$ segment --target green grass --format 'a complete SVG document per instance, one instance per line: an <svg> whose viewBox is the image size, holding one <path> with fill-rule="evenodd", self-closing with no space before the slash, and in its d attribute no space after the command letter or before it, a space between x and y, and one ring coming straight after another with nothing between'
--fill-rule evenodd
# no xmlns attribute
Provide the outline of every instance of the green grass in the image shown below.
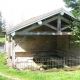
<svg viewBox="0 0 80 80"><path fill-rule="evenodd" d="M6 77L4 77L0 75L0 80L13 80Z"/></svg>
<svg viewBox="0 0 80 80"><path fill-rule="evenodd" d="M0 36L0 42L4 43L5 41L5 37L4 36Z"/></svg>
<svg viewBox="0 0 80 80"><path fill-rule="evenodd" d="M16 77L22 80L80 80L80 70L68 71L70 70L67 71L61 70L58 72L38 72L36 71L37 72L32 71L34 72L30 71L25 72L27 71L20 71L16 69L10 68L9 69L6 65L5 67L5 56L7 55L3 54L0 54L0 72L2 72L7 75Z"/></svg>
<svg viewBox="0 0 80 80"><path fill-rule="evenodd" d="M0 42L4 43L5 42L5 38L4 34L0 32Z"/></svg>

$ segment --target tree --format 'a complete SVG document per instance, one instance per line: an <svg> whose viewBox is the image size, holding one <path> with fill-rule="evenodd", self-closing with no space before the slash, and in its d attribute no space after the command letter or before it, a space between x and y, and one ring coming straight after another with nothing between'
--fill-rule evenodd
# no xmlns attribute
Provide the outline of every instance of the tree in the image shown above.
<svg viewBox="0 0 80 80"><path fill-rule="evenodd" d="M2 21L2 27L1 25L2 30L5 30L6 28L6 22L4 18Z"/></svg>
<svg viewBox="0 0 80 80"><path fill-rule="evenodd" d="M1 26L2 28L2 20L1 11L0 13L0 33L2 30Z"/></svg>
<svg viewBox="0 0 80 80"><path fill-rule="evenodd" d="M1 31L5 30L5 25L6 27L5 20L2 19L2 14L0 10L0 36L4 36L4 33Z"/></svg>
<svg viewBox="0 0 80 80"><path fill-rule="evenodd" d="M6 30L5 29L6 24L4 23L6 23L5 20L2 20L2 14L0 10L0 32L1 34L2 30Z"/></svg>
<svg viewBox="0 0 80 80"><path fill-rule="evenodd" d="M66 6L67 7L72 9L72 11L71 11L74 15L75 17L79 17L80 15L80 0L62 0L65 2Z"/></svg>
<svg viewBox="0 0 80 80"><path fill-rule="evenodd" d="M70 27L72 31L72 32L75 37L72 38L74 39L70 39L74 41L73 42L78 44L80 47L80 0L62 0L65 2L66 6L66 7L71 8L71 10L72 14L76 17L75 18L73 22L70 22Z"/></svg>

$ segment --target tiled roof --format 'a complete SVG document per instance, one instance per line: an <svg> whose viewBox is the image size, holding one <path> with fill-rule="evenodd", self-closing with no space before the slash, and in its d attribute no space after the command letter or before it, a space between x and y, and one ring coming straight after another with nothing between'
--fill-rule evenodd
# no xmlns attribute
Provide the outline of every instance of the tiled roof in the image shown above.
<svg viewBox="0 0 80 80"><path fill-rule="evenodd" d="M11 27L7 29L6 28L6 33L9 34L14 32L20 29L24 28L33 24L40 21L50 17L54 15L59 14L59 13L64 14L64 13L68 15L69 16L74 18L74 17L71 13L67 11L62 8L60 8L60 9L52 11L53 12L49 12L45 14L32 18L21 23Z"/></svg>

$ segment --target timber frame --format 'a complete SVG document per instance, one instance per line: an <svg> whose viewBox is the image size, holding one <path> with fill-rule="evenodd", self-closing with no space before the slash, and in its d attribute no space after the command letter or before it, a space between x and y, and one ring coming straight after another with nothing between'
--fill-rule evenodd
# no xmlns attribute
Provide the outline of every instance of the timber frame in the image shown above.
<svg viewBox="0 0 80 80"><path fill-rule="evenodd" d="M69 21L73 21L74 17L71 13L67 11L62 8L59 9L54 11L53 11L43 15L37 17L26 21L21 23L22 24L19 24L10 28L6 30L6 37L7 35L6 40L8 43L8 50L6 50L9 56L11 55L12 57L12 64L14 68L15 66L15 50L16 46L24 40L25 37L26 39L26 36L32 36L36 35L37 36L42 35L46 36L47 35L72 35L71 31L68 27L69 23ZM15 36L23 36L21 40L18 41L18 43L15 43ZM40 31L35 29L42 28L44 28L44 26L50 29L51 31L42 30ZM10 51L10 47L11 45L11 49Z"/></svg>
<svg viewBox="0 0 80 80"><path fill-rule="evenodd" d="M15 26L14 26L11 28L7 30L6 31L7 34L12 34L18 31L19 30L26 28L26 32L32 31L31 30L35 29L42 26L42 25L46 25L48 27L52 28L52 29L56 30L57 32L63 31L64 29L68 28L68 26L64 26L63 28L61 28L61 21L63 21L66 22L67 24L69 24L69 21L73 21L74 17L71 13L63 9L63 8L60 8L61 9L56 10L40 16L36 17L29 20L25 21L23 23L21 23ZM51 25L48 23L57 20L57 26ZM25 31L25 30L22 30ZM30 26L30 27L29 26ZM28 28L29 27L29 28Z"/></svg>
<svg viewBox="0 0 80 80"><path fill-rule="evenodd" d="M59 15L58 15L47 20L42 21L41 20L42 24L37 23L39 24L36 23L28 28L19 32L20 31L14 33L17 35L71 35L71 32L61 32L64 30L68 28L69 23L69 20L68 20L62 16L61 15L60 13ZM30 32L30 31L35 29L39 27L43 27L41 26L46 26L56 31L54 32L39 32L41 31L35 32ZM53 22L55 22L54 21L57 20L57 26L55 26L48 23L53 21ZM68 24L67 26L61 27L62 25L61 26L62 20L66 23Z"/></svg>

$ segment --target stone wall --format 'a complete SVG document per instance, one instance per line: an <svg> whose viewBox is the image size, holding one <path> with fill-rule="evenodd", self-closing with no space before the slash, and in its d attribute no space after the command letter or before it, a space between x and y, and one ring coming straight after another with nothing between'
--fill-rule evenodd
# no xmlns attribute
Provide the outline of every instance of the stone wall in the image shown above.
<svg viewBox="0 0 80 80"><path fill-rule="evenodd" d="M69 36L67 35L58 35L57 38L57 49L62 50L70 51L69 50L69 46L70 48L69 43Z"/></svg>
<svg viewBox="0 0 80 80"><path fill-rule="evenodd" d="M33 51L32 50L34 51L37 50L52 50L56 48L56 36L27 36L25 39L16 46L16 50L14 51L19 52ZM16 42L16 45L18 43L21 38L22 40L22 37L20 36L16 36L15 38Z"/></svg>
<svg viewBox="0 0 80 80"><path fill-rule="evenodd" d="M16 60L16 68L21 69L19 68L24 69L32 67L34 69L39 69L39 67L33 60L33 58L36 58L33 56L38 55L39 51L42 50L41 55L43 54L44 55L48 57L50 57L46 55L49 54L57 54L53 52L45 52L48 51L52 50L50 51L58 49L59 50L68 51L73 53L74 56L75 52L78 57L80 52L80 47L78 45L74 44L70 44L70 36L62 35L58 35L56 36L28 36L20 43L16 46L16 51L15 49L16 53L15 52ZM16 42L17 45L17 41L18 43L20 39L21 41L22 37L20 36L16 36L15 38ZM65 57L69 57L70 56L66 54L62 55L64 54L59 54L59 56Z"/></svg>
<svg viewBox="0 0 80 80"><path fill-rule="evenodd" d="M28 36L21 42L16 46L16 50L15 50L17 55L20 56L20 55L23 56L23 55L26 56L31 56L32 54L32 56L37 53L38 53L38 51L42 50L46 51L50 51L51 50L52 51L53 49L53 51L57 49L60 50L67 51L78 54L80 53L80 47L79 46L75 44L71 44L70 41L70 36L66 35L60 35L54 36L56 35L52 36ZM15 41L16 39L16 45L18 43L21 38L22 40L22 37L20 36L16 36Z"/></svg>
<svg viewBox="0 0 80 80"><path fill-rule="evenodd" d="M70 51L74 53L75 55L80 56L80 46L79 45L75 43L71 43L70 46ZM73 37L74 36L70 36L71 40Z"/></svg>

